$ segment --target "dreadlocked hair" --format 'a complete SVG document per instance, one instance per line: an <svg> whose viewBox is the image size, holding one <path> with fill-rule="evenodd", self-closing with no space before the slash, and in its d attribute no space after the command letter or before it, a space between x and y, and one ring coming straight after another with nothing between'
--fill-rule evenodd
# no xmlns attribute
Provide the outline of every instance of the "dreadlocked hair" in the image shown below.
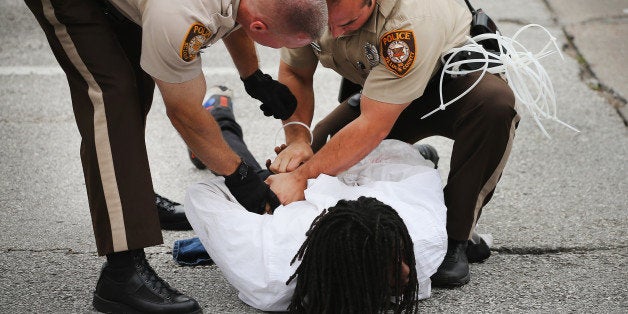
<svg viewBox="0 0 628 314"><path fill-rule="evenodd" d="M296 278L296 288L288 310L294 313L381 313L391 311L395 313L417 313L417 299L418 285L412 241L405 225L395 210L374 198L361 197L354 201L341 200L334 206L322 212L313 222L306 234L306 239L292 260L291 265L298 259L302 261L293 275L288 279L286 285ZM409 282L404 285L401 281L401 261L406 263L410 269Z"/></svg>

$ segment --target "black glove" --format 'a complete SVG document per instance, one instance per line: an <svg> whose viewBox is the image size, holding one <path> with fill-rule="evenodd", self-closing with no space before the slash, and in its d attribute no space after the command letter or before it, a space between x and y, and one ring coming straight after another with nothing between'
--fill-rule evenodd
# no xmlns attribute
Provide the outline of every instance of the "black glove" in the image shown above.
<svg viewBox="0 0 628 314"><path fill-rule="evenodd" d="M277 197L267 184L265 184L252 168L242 161L234 173L225 177L225 184L236 199L247 210L259 214L264 214L266 203L269 203L272 211L281 204L280 203Z"/></svg>
<svg viewBox="0 0 628 314"><path fill-rule="evenodd" d="M261 101L263 103L260 107L265 116L273 116L274 118L284 120L290 117L296 109L297 103L296 99L287 86L275 80L273 80L271 76L262 72L259 69L249 77L242 79L243 80L246 92L252 97Z"/></svg>

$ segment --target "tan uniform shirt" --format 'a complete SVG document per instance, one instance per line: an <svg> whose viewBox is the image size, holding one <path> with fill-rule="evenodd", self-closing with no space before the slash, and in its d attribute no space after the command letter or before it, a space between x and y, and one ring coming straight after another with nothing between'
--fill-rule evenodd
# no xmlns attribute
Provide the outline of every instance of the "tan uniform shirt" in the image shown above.
<svg viewBox="0 0 628 314"><path fill-rule="evenodd" d="M422 95L429 80L436 70L442 53L465 42L470 27L471 15L467 7L454 0L377 0L377 6L370 18L360 29L338 38L333 37L328 29L320 39L309 46L296 49L282 49L281 56L282 60L292 67L312 67L319 61L325 67L333 69L343 77L363 86L362 95L378 101L396 104L408 103Z"/></svg>
<svg viewBox="0 0 628 314"><path fill-rule="evenodd" d="M238 27L235 20L240 0L108 0L130 19L142 27L142 53L140 62L142 69L152 76L160 80L173 83L178 83L190 80L202 73L202 66L199 53L201 49L211 45L234 30Z"/></svg>

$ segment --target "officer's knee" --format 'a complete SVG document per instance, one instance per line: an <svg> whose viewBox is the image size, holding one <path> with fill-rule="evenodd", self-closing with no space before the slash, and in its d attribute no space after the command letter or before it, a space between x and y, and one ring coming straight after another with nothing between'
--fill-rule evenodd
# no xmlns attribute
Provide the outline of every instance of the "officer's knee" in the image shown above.
<svg viewBox="0 0 628 314"><path fill-rule="evenodd" d="M515 97L511 89L505 84L494 84L489 88L485 88L482 93L482 104L480 107L486 120L497 122L510 121L516 116L515 103Z"/></svg>

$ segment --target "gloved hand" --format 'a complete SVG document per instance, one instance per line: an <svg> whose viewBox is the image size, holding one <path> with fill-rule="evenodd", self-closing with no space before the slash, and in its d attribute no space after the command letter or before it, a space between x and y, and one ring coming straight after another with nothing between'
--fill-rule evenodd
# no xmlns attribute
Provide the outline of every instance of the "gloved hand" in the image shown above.
<svg viewBox="0 0 628 314"><path fill-rule="evenodd" d="M247 93L252 97L263 102L260 108L263 112L265 116L273 116L274 118L284 120L290 117L296 109L297 103L296 99L287 86L275 80L270 75L262 73L259 69L248 77L242 79Z"/></svg>
<svg viewBox="0 0 628 314"><path fill-rule="evenodd" d="M265 213L265 209L267 202L270 206L271 213L280 203L277 197L267 184L262 181L252 168L242 161L234 173L225 177L225 184L240 204L247 210L261 215Z"/></svg>

